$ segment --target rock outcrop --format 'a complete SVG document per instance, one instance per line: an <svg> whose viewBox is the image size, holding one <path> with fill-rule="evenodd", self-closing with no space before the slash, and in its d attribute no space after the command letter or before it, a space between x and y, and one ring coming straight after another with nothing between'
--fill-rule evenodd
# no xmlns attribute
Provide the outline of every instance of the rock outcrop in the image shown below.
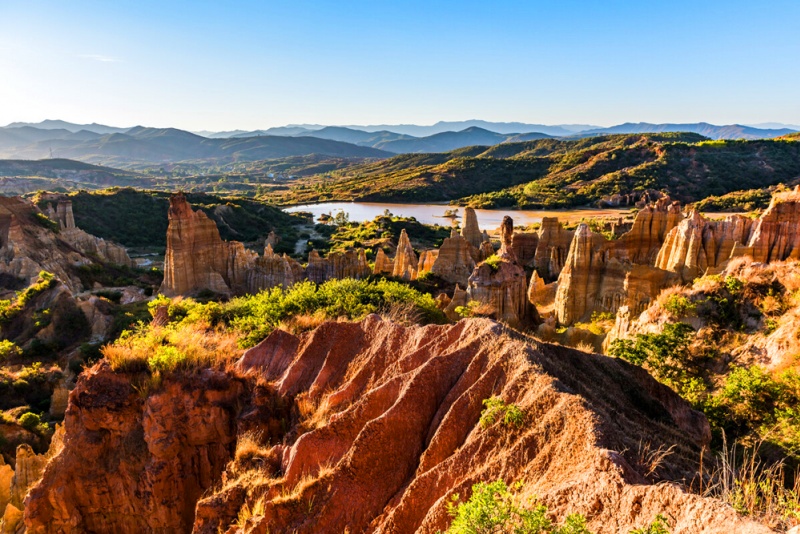
<svg viewBox="0 0 800 534"><path fill-rule="evenodd" d="M419 258L418 267L418 276L431 272L438 258L440 251L433 249L422 251Z"/></svg>
<svg viewBox="0 0 800 534"><path fill-rule="evenodd" d="M164 265L164 279L160 292L168 296L186 295L203 290L209 290L222 295L240 294L246 292L247 273L254 266L257 254L247 250L241 242L223 242L215 222L209 218L204 212L192 210L184 195L180 193L170 196L169 223L167 234L167 246Z"/></svg>
<svg viewBox="0 0 800 534"><path fill-rule="evenodd" d="M627 305L631 310L640 311L647 307L661 290L677 280L676 274L654 266L665 239L678 224L682 216L679 205L664 197L653 204L645 207L637 214L630 231L615 240L609 241L603 235L592 232L586 224L581 224L575 234L565 264L558 279L558 287L555 299L555 314L560 324L568 326L579 320L586 319L595 311L616 313L620 306Z"/></svg>
<svg viewBox="0 0 800 534"><path fill-rule="evenodd" d="M501 247L496 256L495 260L487 260L478 265L468 279L467 294L470 301L480 302L492 310L492 316L511 325L519 325L535 316L535 310L527 300L527 281L524 269L517 259L511 246L513 231L513 220L506 215L500 227Z"/></svg>
<svg viewBox="0 0 800 534"><path fill-rule="evenodd" d="M144 400L131 386L132 377L113 373L105 362L82 375L71 395L65 419L65 446L45 468L41 482L31 490L25 503L25 519L28 533L59 532L189 532L194 520L195 503L219 478L230 456L235 434L236 403L241 396L243 384L221 372L208 370L193 376L184 383L172 381Z"/></svg>
<svg viewBox="0 0 800 534"><path fill-rule="evenodd" d="M747 242L753 222L750 218L738 215L729 216L724 221L708 221L696 211L692 211L688 216L669 232L656 259L655 267L677 273L684 283L690 282L695 278L706 273L713 274L724 268L734 248Z"/></svg>
<svg viewBox="0 0 800 534"><path fill-rule="evenodd" d="M476 249L480 249L481 244L484 240L484 235L480 230L476 214L473 208L467 206L464 210L463 226L461 230L461 236L471 245Z"/></svg>
<svg viewBox="0 0 800 534"><path fill-rule="evenodd" d="M518 260L523 266L532 267L535 258L539 240L539 233L531 232L514 232L512 239L511 247Z"/></svg>
<svg viewBox="0 0 800 534"><path fill-rule="evenodd" d="M392 276L407 281L416 280L418 273L418 265L419 261L417 256L413 249L405 229L402 229L398 242L397 249L393 264Z"/></svg>
<svg viewBox="0 0 800 534"><path fill-rule="evenodd" d="M770 205L754 224L751 234L746 246L734 247L732 256L750 256L755 262L766 263L779 261L800 259L800 185L793 190L776 194L772 198Z"/></svg>
<svg viewBox="0 0 800 534"><path fill-rule="evenodd" d="M375 264L373 270L373 274L379 275L382 274L391 274L393 270L393 264L392 260L388 257L382 248L378 248L378 252L376 253L376 257Z"/></svg>
<svg viewBox="0 0 800 534"><path fill-rule="evenodd" d="M60 199L57 203L57 208L53 209L50 203L45 212L50 219L58 223L60 229L59 237L71 245L82 254L92 255L105 262L123 266L134 267L135 263L129 256L125 248L119 245L91 235L76 226L74 216L72 202L67 199Z"/></svg>
<svg viewBox="0 0 800 534"><path fill-rule="evenodd" d="M274 287L287 287L305 278L319 284L334 278L363 278L372 274L363 249L349 250L343 253L332 253L323 259L316 251L310 251L306 269L286 255L275 255L271 244L267 243L263 256L246 249L242 243L234 241L227 242L222 240L215 222L207 217L203 211L193 211L182 193L170 197L169 222L164 269L164 279L160 292L168 296L189 295L205 290L228 296L255 292Z"/></svg>
<svg viewBox="0 0 800 534"><path fill-rule="evenodd" d="M311 281L319 284L331 279L354 278L367 278L371 273L364 250L360 248L353 250L348 250L342 253L336 252L331 253L323 259L313 249L309 254L306 270L306 277Z"/></svg>
<svg viewBox="0 0 800 534"><path fill-rule="evenodd" d="M76 274L77 267L103 262L133 265L123 248L90 235L75 227L70 204L64 204L61 209L64 219L63 230L57 233L42 222L42 214L37 207L27 200L17 197L0 197L0 272L21 279L29 284L35 281L42 270L53 273L72 291L76 293L83 289L80 279Z"/></svg>
<svg viewBox="0 0 800 534"><path fill-rule="evenodd" d="M212 370L184 378L167 376L159 391L144 399L129 386L133 376L114 373L103 363L83 375L71 397L64 449L48 464L41 482L31 490L26 502L25 523L30 534L65 532L183 532L214 533L227 530L245 505L263 504L241 529L248 532L436 532L448 528L447 504L455 492L467 498L474 483L493 480L520 481L522 499L536 495L558 521L573 512L585 514L595 534L614 534L645 526L659 513L670 516L672 534L757 533L769 531L742 519L720 502L687 493L668 481L690 482L697 474L697 458L710 437L707 420L641 369L625 362L529 340L489 320L464 320L455 325L406 328L371 316L359 323L329 322L299 337L278 330L240 358L238 380ZM521 409L523 425L481 424L482 401L494 395ZM672 452L653 473L635 459L641 443ZM301 421L292 415L300 404L320 407L314 424L299 432ZM235 450L260 432L265 435L255 451L233 455Z"/></svg>
<svg viewBox="0 0 800 534"><path fill-rule="evenodd" d="M551 282L557 279L565 263L575 231L565 230L556 217L543 217L538 233L538 242L533 262L537 271L545 282Z"/></svg>
<svg viewBox="0 0 800 534"><path fill-rule="evenodd" d="M466 286L469 278L475 267L475 262L473 258L476 251L468 241L460 235L455 234L450 237L445 239L439 250L438 255L431 269L432 273L447 281Z"/></svg>
<svg viewBox="0 0 800 534"><path fill-rule="evenodd" d="M298 281L302 280L305 275L305 270L298 262L285 254L281 255L277 254L273 251L272 245L268 243L265 248L264 255L255 259L254 265L246 274L246 286L249 293L256 293L263 289L275 287L289 287Z"/></svg>

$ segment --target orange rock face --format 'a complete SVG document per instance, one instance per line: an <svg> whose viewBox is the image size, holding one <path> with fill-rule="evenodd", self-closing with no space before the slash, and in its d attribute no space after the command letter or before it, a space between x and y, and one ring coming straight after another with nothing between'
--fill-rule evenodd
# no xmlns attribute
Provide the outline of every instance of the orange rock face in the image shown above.
<svg viewBox="0 0 800 534"><path fill-rule="evenodd" d="M222 240L215 222L207 217L202 211L193 211L182 193L170 197L169 221L163 283L160 291L167 296L188 295L203 290L209 290L225 295L256 293L261 290L279 286L286 287L306 278L317 283L336 278L363 278L372 274L363 249L349 250L343 253L332 253L322 259L316 251L309 252L308 264L305 269L296 261L285 255L277 256L268 242L263 257L246 249L242 243L233 241L227 242Z"/></svg>
<svg viewBox="0 0 800 534"><path fill-rule="evenodd" d="M768 208L755 223L746 247L736 247L732 254L736 256L751 256L755 262L768 263L778 261L800 259L800 185L792 191L774 195Z"/></svg>
<svg viewBox="0 0 800 534"><path fill-rule="evenodd" d="M241 380L211 370L185 379L166 379L159 392L144 399L130 387L130 377L100 365L82 377L71 398L63 450L47 465L42 482L29 493L24 517L28 532L189 532L240 532L232 525L241 507L263 497L263 510L249 519L242 532L409 532L432 533L448 528L447 503L455 492L467 498L473 484L487 480L522 481L522 497L537 496L558 519L575 512L584 514L596 534L625 532L649 523L660 512L674 519L673 534L748 532L769 532L739 518L731 508L660 482L694 478L700 449L711 438L707 421L670 390L656 382L643 370L624 362L529 340L489 320L464 320L455 325L406 328L371 316L360 323L327 323L299 338L278 330L243 356L238 365ZM250 464L251 471L234 473L235 460L225 465L246 430L266 433L264 459ZM523 411L523 424L480 423L483 400L496 395ZM636 461L639 443L675 449L653 474ZM311 428L296 415L300 401L325 408Z"/></svg>
<svg viewBox="0 0 800 534"><path fill-rule="evenodd" d="M393 270L393 263L391 259L386 255L382 248L379 248L376 256L375 265L373 270L373 274L391 274Z"/></svg>
<svg viewBox="0 0 800 534"><path fill-rule="evenodd" d="M536 251L538 246L539 238L538 233L528 232L513 232L511 247L520 263L524 266L533 266L533 262L536 255Z"/></svg>
<svg viewBox="0 0 800 534"><path fill-rule="evenodd" d="M70 398L65 420L65 446L47 466L39 484L31 490L25 502L25 519L28 533L63 532L189 532L193 524L195 503L219 478L229 458L236 438L235 404L242 394L242 384L220 372L206 371L185 383L171 382L145 400L132 388L129 376L113 373L106 364L101 364L83 375Z"/></svg>
<svg viewBox="0 0 800 534"><path fill-rule="evenodd" d="M750 218L737 215L731 216L722 221L709 221L693 210L690 215L669 232L659 252L655 264L658 268L677 273L683 282L690 282L695 278L708 272L713 274L722 269L730 257L734 247L743 245L747 241L753 222Z"/></svg>
<svg viewBox="0 0 800 534"><path fill-rule="evenodd" d="M615 312L623 305L628 305L631 310L644 310L663 288L676 281L676 274L653 266L665 239L677 225L682 216L679 205L665 197L645 207L638 213L631 230L615 240L609 242L602 235L591 232L587 225L581 224L575 234L564 267L559 275L555 303L556 318L563 325L570 325L577 321L588 318L593 311Z"/></svg>

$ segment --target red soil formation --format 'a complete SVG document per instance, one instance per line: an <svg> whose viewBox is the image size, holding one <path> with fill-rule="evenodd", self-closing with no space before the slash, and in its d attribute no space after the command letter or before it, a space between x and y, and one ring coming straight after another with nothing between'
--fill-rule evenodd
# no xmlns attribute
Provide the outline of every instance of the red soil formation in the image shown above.
<svg viewBox="0 0 800 534"><path fill-rule="evenodd" d="M558 519L573 511L585 514L594 533L618 533L650 523L658 512L672 518L672 533L769 532L744 521L722 503L690 494L671 481L696 485L699 453L710 437L706 419L641 369L617 360L532 341L485 319L465 320L450 326L402 327L372 315L359 323L326 323L299 338L278 330L245 354L234 369L166 379L161 388L144 399L131 386L132 377L98 365L82 379L70 398L64 449L47 467L43 479L26 500L25 520L29 532L189 532L209 532L340 532L431 533L448 528L446 503L455 492L467 498L473 483L492 480L521 481L523 497L536 495ZM523 424L481 424L482 401L496 395L524 411ZM261 431L261 447L244 461L235 441L253 440L253 431ZM671 448L671 453L653 471L642 459L646 451ZM245 503L256 511L238 527L231 526Z"/></svg>

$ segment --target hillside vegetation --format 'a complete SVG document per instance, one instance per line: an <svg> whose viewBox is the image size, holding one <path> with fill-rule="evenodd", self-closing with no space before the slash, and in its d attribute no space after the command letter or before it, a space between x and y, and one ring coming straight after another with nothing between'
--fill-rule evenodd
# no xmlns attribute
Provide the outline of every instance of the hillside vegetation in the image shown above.
<svg viewBox="0 0 800 534"><path fill-rule="evenodd" d="M165 247L168 222L169 192L141 191L128 188L113 188L94 192L79 191L66 196L72 201L74 214L77 226L94 235L131 247ZM292 252L298 236L298 227L307 221L300 216L288 213L258 201L199 193L191 193L186 196L195 209L201 209L216 222L223 239L250 242L262 240L273 230L282 238L275 250L281 252ZM37 203L43 208L48 202L40 198Z"/></svg>
<svg viewBox="0 0 800 534"><path fill-rule="evenodd" d="M479 207L553 208L579 206L596 203L614 194L624 194L651 189L663 190L682 202L694 202L709 196L791 182L800 176L800 144L790 138L748 141L711 141L692 133L613 135L572 140L550 139L501 144L490 147L469 147L446 153L405 155L300 180L286 192L275 192L274 199L284 204L331 200L390 201L447 201Z"/></svg>

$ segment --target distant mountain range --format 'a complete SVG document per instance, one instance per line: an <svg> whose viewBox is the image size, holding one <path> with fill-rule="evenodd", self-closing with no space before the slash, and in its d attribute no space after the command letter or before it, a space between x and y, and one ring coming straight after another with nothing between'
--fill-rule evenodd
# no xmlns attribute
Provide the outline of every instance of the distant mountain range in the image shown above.
<svg viewBox="0 0 800 534"><path fill-rule="evenodd" d="M75 132L65 129L41 129L28 126L0 128L0 158L19 159L35 159L53 157L75 159L92 163L114 164L120 166L133 163L158 163L201 160L217 163L235 161L252 161L315 154L348 158L383 158L393 154L377 149L333 140L307 137L264 136L240 138L211 139L181 130L169 128L162 129L141 127L126 129L124 133L102 134L83 129Z"/></svg>
<svg viewBox="0 0 800 534"><path fill-rule="evenodd" d="M677 132L685 132L696 133L712 139L755 139L772 138L792 133L796 131L788 128L774 129L764 129L735 124L733 125L718 126L706 123L672 124L626 123L608 128L593 129L580 132L578 136L585 137L607 134L654 133Z"/></svg>
<svg viewBox="0 0 800 534"><path fill-rule="evenodd" d="M772 138L794 133L795 129L776 123L764 124L775 128L761 128L736 124L719 126L706 123L672 124L630 123L604 128L587 125L544 125L479 121L440 122L430 126L406 125L346 126L294 125L253 131L199 132L204 135L171 128L120 128L97 124L76 124L58 120L47 120L40 123L13 123L0 129L0 158L33 159L52 157L68 158L117 166L195 161L221 163L316 155L344 158L381 158L404 153L441 153L472 146L492 146L504 143L536 140L553 137L576 138L612 134L683 132L696 133L712 139L751 139Z"/></svg>

